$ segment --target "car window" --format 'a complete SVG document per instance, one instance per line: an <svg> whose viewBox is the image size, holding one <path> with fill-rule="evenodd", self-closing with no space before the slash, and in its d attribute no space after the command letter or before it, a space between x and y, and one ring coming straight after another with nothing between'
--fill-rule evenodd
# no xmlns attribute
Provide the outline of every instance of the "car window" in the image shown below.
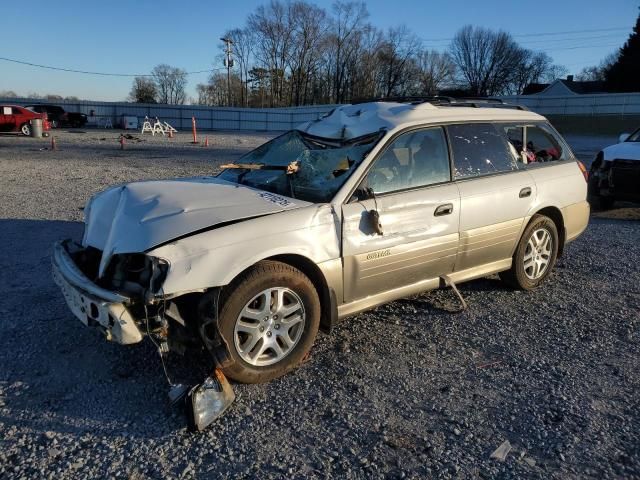
<svg viewBox="0 0 640 480"><path fill-rule="evenodd" d="M502 128L511 148L515 150L520 166L538 164L553 161L566 160L568 157L568 152L563 148L562 143L548 126L542 124L538 125L502 125Z"/></svg>
<svg viewBox="0 0 640 480"><path fill-rule="evenodd" d="M21 109L20 109L16 107L12 107L12 111L14 115L18 115L22 114L22 113Z"/></svg>
<svg viewBox="0 0 640 480"><path fill-rule="evenodd" d="M451 144L454 164L454 178L464 178L496 173L512 171L518 169L517 155L513 146L507 142L506 138L491 123L479 123L475 124L469 124L451 125L447 127Z"/></svg>
<svg viewBox="0 0 640 480"><path fill-rule="evenodd" d="M365 184L377 194L431 185L448 181L450 180L450 168L448 150L445 134L441 126L404 133L394 140L375 161L367 176Z"/></svg>
<svg viewBox="0 0 640 480"><path fill-rule="evenodd" d="M567 153L562 147L560 141L556 139L552 131L544 125L530 125L526 127L526 155L528 164L545 162L563 160L567 160Z"/></svg>

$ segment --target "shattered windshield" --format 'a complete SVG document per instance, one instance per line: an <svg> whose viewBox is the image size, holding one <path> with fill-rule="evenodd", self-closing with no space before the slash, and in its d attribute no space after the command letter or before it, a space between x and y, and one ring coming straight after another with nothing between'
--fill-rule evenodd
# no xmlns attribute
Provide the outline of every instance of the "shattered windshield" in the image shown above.
<svg viewBox="0 0 640 480"><path fill-rule="evenodd" d="M329 202L381 137L381 132L345 141L320 138L295 130L286 133L261 146L244 156L235 163L223 166L224 170L218 177L224 180L311 202Z"/></svg>

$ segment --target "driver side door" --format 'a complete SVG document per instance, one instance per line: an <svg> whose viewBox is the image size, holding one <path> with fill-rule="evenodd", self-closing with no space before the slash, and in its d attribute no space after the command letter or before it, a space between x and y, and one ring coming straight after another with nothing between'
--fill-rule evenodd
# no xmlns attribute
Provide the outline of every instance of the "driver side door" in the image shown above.
<svg viewBox="0 0 640 480"><path fill-rule="evenodd" d="M434 127L406 132L395 138L375 160L357 191L360 195L368 189L368 198L360 199L356 196L343 206L343 225L344 301L348 302L433 279L453 271L459 242L460 195L457 187L451 180L449 153L444 128ZM369 211L377 211L383 234L372 230Z"/></svg>

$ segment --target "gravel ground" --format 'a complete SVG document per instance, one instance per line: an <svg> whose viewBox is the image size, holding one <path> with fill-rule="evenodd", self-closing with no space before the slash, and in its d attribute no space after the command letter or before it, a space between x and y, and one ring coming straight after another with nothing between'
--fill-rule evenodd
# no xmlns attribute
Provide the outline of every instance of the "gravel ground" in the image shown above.
<svg viewBox="0 0 640 480"><path fill-rule="evenodd" d="M114 132L56 133L59 151L48 151L48 141L0 136L0 287L0 478L342 478L518 478L563 479L640 478L640 333L639 222L595 217L584 235L568 247L545 287L530 293L510 291L493 277L460 286L470 308L461 314L449 313L457 305L451 291L436 291L389 304L341 323L330 336L320 334L309 361L290 375L265 385L235 385L237 401L223 418L202 434L187 433L182 412L166 407L166 387L159 362L150 342L128 347L110 344L71 316L50 276L50 246L56 239L81 236L81 207L90 194L113 183L141 179L206 174L221 160L229 160L270 137L262 134L209 134L210 148L190 145L188 135L128 143L121 152ZM209 367L206 357L170 357L169 367L172 375L197 379ZM505 461L490 459L491 453L506 440L513 446ZM589 158L599 146L587 139L581 154Z"/></svg>

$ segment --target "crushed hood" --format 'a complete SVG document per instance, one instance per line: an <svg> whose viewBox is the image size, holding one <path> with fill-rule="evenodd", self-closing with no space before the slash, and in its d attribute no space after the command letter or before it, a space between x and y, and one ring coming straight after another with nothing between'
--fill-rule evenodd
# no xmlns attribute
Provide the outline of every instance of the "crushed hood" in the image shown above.
<svg viewBox="0 0 640 480"><path fill-rule="evenodd" d="M111 188L93 197L85 209L85 232L83 244L103 251L99 274L102 275L112 255L124 253L142 252L179 237L221 224L274 213L309 205L309 203L224 181L213 177L137 182Z"/></svg>
<svg viewBox="0 0 640 480"><path fill-rule="evenodd" d="M604 160L611 161L616 159L633 160L640 160L640 142L622 142L603 149Z"/></svg>

